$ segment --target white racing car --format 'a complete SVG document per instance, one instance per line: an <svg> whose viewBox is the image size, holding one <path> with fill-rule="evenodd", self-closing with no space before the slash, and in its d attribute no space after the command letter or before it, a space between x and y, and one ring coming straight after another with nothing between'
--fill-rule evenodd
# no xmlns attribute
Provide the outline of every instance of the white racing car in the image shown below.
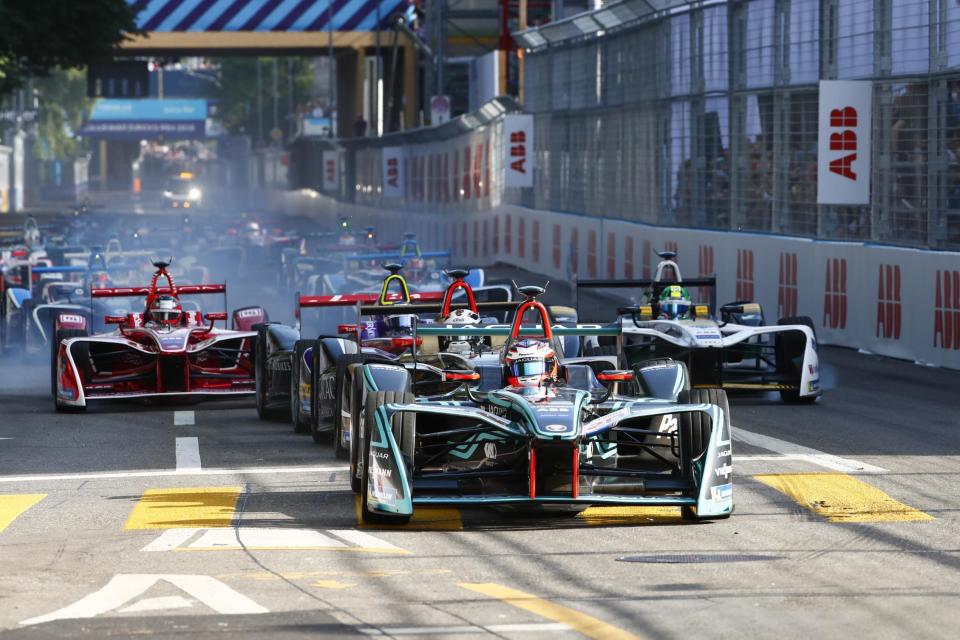
<svg viewBox="0 0 960 640"><path fill-rule="evenodd" d="M673 252L663 252L653 280L593 280L577 282L577 296L584 289L642 289L641 303L618 308L623 335L616 343L599 341L589 347L594 355L617 355L630 367L654 358L670 358L686 363L694 387L719 387L729 391L778 391L785 402L812 403L822 395L815 330L812 320L805 316L780 318L776 325L766 325L760 304L749 301L738 301L721 306L717 315L714 310L716 279L712 277L683 280ZM687 288L706 288L710 293L710 304L693 304Z"/></svg>

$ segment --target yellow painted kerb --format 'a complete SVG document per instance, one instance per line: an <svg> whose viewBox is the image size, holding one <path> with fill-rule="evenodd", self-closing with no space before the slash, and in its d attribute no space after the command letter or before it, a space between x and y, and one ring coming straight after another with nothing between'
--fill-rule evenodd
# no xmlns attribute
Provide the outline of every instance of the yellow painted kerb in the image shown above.
<svg viewBox="0 0 960 640"><path fill-rule="evenodd" d="M932 516L900 502L876 488L849 475L836 473L797 473L793 474L770 474L754 475L755 479L783 493L802 506L832 522L877 522L900 521L925 521L934 520Z"/></svg>
<svg viewBox="0 0 960 640"><path fill-rule="evenodd" d="M639 640L640 636L616 627L584 613L540 598L528 593L493 583L460 583L461 587L501 600L508 604L535 614L547 619L566 624L583 635L596 640Z"/></svg>
<svg viewBox="0 0 960 640"><path fill-rule="evenodd" d="M46 497L47 494L14 494L12 495L0 495L0 532L4 531L16 518Z"/></svg>
<svg viewBox="0 0 960 640"><path fill-rule="evenodd" d="M231 526L235 511L236 503L242 489L238 487L202 487L198 488L164 488L146 490L130 514L124 529L210 528Z"/></svg>

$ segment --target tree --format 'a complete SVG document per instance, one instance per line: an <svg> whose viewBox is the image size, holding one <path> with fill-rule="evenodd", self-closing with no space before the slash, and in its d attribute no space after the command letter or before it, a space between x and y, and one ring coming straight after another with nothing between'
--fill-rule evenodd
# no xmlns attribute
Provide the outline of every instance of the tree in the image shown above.
<svg viewBox="0 0 960 640"><path fill-rule="evenodd" d="M257 58L219 58L211 60L219 66L219 86L213 91L211 96L218 100L218 114L224 127L232 133L245 134L255 138L258 132L259 115L257 109ZM314 86L313 68L309 58L294 58L292 78L294 108L302 106L310 99ZM259 58L262 68L262 83L260 95L262 108L263 136L267 136L273 125L273 81L272 76L273 58ZM282 57L278 66L278 97L281 129L286 129L288 82L286 61Z"/></svg>
<svg viewBox="0 0 960 640"><path fill-rule="evenodd" d="M26 77L47 75L54 68L79 68L90 63L111 60L115 47L130 35L143 33L135 23L136 11L124 0L1 0L0 5L0 95L19 88Z"/></svg>

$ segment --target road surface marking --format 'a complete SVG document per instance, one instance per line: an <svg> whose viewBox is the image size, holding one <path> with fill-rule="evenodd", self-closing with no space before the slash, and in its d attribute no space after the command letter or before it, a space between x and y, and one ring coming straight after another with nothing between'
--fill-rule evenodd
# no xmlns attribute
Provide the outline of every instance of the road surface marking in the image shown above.
<svg viewBox="0 0 960 640"><path fill-rule="evenodd" d="M177 437L175 445L176 455L176 470L179 472L201 470L201 464L198 437Z"/></svg>
<svg viewBox="0 0 960 640"><path fill-rule="evenodd" d="M243 526L230 528L195 528L167 529L141 550L146 552L169 551L228 551L251 550L295 550L350 551L380 553L407 554L408 551L371 535L362 532L346 530L323 531L285 527L269 528Z"/></svg>
<svg viewBox="0 0 960 640"><path fill-rule="evenodd" d="M847 473L866 473L875 474L888 472L887 469L859 461L836 456L808 447L776 438L744 430L738 427L733 427L733 436L735 441L772 451L796 460L803 460L836 471ZM737 457L734 452L734 461Z"/></svg>
<svg viewBox="0 0 960 640"><path fill-rule="evenodd" d="M345 583L335 580L320 580L310 585L315 587L327 589L344 589L356 586L351 583Z"/></svg>
<svg viewBox="0 0 960 640"><path fill-rule="evenodd" d="M502 600L506 603L553 621L565 624L584 635L595 640L636 640L641 637L616 627L584 613L537 597L522 591L492 583L460 583L459 586L484 595Z"/></svg>
<svg viewBox="0 0 960 640"><path fill-rule="evenodd" d="M15 519L45 498L47 494L14 494L12 495L0 495L0 532L4 531Z"/></svg>
<svg viewBox="0 0 960 640"><path fill-rule="evenodd" d="M159 597L142 599L131 605L118 610L119 613L139 613L143 612L185 608L189 608L193 606L193 602L181 596L163 596Z"/></svg>
<svg viewBox="0 0 960 640"><path fill-rule="evenodd" d="M122 607L145 592L155 584L162 580L173 585L220 614L255 614L268 613L267 609L213 577L201 575L163 574L117 574L101 589L84 597L72 604L51 613L21 621L20 625L32 625L58 620L91 618Z"/></svg>
<svg viewBox="0 0 960 640"><path fill-rule="evenodd" d="M132 511L125 525L125 529L166 529L192 527L231 527L237 500L241 492L241 487L204 487L202 488L163 488L146 490Z"/></svg>
<svg viewBox="0 0 960 640"><path fill-rule="evenodd" d="M593 526L600 526L623 525L638 526L646 524L661 524L675 522L679 522L681 518L680 508L672 506L596 506L589 507L577 515L577 519L585 524Z"/></svg>
<svg viewBox="0 0 960 640"><path fill-rule="evenodd" d="M343 530L328 530L329 533L358 547L374 549L397 552L404 552L407 551L381 539L361 531L351 529Z"/></svg>
<svg viewBox="0 0 960 640"><path fill-rule="evenodd" d="M230 469L199 469L192 471L166 470L160 471L136 471L35 475L0 476L0 483L29 483L36 482L108 479L145 478L180 476L254 475L271 475L275 474L333 472L350 470L348 465L335 465L333 466L298 466L276 467L246 467Z"/></svg>
<svg viewBox="0 0 960 640"><path fill-rule="evenodd" d="M828 473L799 473L795 474L763 474L752 476L757 480L783 493L802 506L832 522L928 521L935 518L923 512L897 501L885 493L849 475Z"/></svg>
<svg viewBox="0 0 960 640"><path fill-rule="evenodd" d="M174 426L191 426L195 425L195 411L174 411Z"/></svg>
<svg viewBox="0 0 960 640"><path fill-rule="evenodd" d="M361 627L357 630L362 634L372 636L407 636L450 635L504 633L522 633L526 632L537 633L556 631L570 631L571 627L567 624L557 623L519 623L515 624L476 625L401 627Z"/></svg>
<svg viewBox="0 0 960 640"><path fill-rule="evenodd" d="M355 505L358 528L369 529L392 529L416 531L421 530L448 531L457 531L464 530L459 509L454 507L422 506L415 508L413 515L407 524L402 525L382 524L372 524L362 521L362 508L360 496L356 496Z"/></svg>

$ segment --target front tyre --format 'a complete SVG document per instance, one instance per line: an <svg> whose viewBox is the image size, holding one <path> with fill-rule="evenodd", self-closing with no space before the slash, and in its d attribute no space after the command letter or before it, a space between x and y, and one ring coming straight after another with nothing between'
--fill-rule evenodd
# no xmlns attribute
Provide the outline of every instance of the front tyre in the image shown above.
<svg viewBox="0 0 960 640"><path fill-rule="evenodd" d="M368 394L364 414L367 428L363 440L364 463L361 476L361 516L364 522L376 524L407 524L412 516L371 511L367 499L369 488L370 452L372 439L370 435L376 427L376 411L381 405L393 403L406 404L415 402L414 394L406 392L381 391ZM415 430L415 418L413 414L403 413L392 417L391 430L408 464L412 464L414 452Z"/></svg>

